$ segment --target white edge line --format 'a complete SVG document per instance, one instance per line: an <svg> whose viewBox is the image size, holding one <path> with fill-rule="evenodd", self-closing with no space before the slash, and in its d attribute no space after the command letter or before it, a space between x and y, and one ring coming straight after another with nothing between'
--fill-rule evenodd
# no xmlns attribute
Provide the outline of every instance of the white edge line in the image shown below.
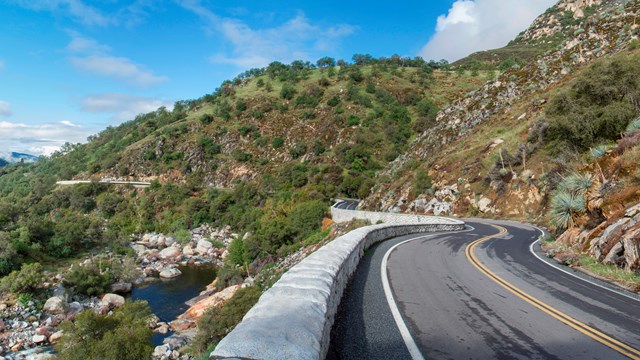
<svg viewBox="0 0 640 360"><path fill-rule="evenodd" d="M388 278L387 269L387 264L390 254L399 246L409 242L428 238L443 235L442 233L437 233L418 237L406 240L395 245L386 252L381 263L381 275L384 292L392 314L406 346L413 360L425 360L424 356L423 356L404 321L395 301ZM474 228L468 225L465 225L471 229L453 232L455 233L475 230Z"/></svg>
<svg viewBox="0 0 640 360"><path fill-rule="evenodd" d="M636 301L640 301L640 299L624 293L617 290L597 283L583 277L578 276L560 267L550 263L544 259L539 255L535 252L533 248L535 244L540 242L542 237L544 236L544 232L539 228L535 226L529 225L541 232L542 235L535 241L530 244L529 248L530 252L539 260L549 266L555 269L565 273L590 284L609 291Z"/></svg>

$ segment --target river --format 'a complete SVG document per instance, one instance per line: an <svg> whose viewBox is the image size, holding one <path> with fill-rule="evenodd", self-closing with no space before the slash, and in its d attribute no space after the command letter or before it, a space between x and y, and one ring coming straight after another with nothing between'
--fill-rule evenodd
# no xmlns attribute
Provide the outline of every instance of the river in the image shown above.
<svg viewBox="0 0 640 360"><path fill-rule="evenodd" d="M131 295L131 300L143 300L147 301L151 308L153 313L159 317L161 321L169 323L189 308L185 303L192 298L198 296L201 291L215 279L216 273L212 266L188 266L179 268L183 274L173 279L162 279L141 287L134 288ZM154 345L161 345L163 340L172 334L171 332L165 335L154 332L153 339Z"/></svg>

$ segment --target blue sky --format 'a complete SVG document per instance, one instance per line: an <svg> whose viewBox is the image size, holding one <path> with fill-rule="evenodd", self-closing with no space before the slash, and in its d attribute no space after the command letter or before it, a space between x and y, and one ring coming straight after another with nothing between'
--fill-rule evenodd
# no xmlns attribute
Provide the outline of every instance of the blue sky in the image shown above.
<svg viewBox="0 0 640 360"><path fill-rule="evenodd" d="M162 106L170 107L176 100L196 98L213 91L224 80L252 67L262 67L275 60L285 62L300 59L314 61L325 55L349 60L354 53L367 53L376 56L422 56L428 59L456 59L478 50L503 46L551 4L554 0L445 0L393 2L295 1L115 0L5 0L0 2L0 144L0 151L16 151L37 154L49 154L65 142L83 142L87 136Z"/></svg>

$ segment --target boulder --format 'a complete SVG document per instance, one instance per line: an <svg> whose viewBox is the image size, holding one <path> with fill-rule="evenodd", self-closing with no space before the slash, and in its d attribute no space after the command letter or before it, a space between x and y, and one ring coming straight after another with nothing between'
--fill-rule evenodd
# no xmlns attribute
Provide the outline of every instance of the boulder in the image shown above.
<svg viewBox="0 0 640 360"><path fill-rule="evenodd" d="M209 250L209 249L213 248L213 247L212 243L206 240L203 239L197 242L196 251L201 254L206 254Z"/></svg>
<svg viewBox="0 0 640 360"><path fill-rule="evenodd" d="M69 311L72 313L77 314L83 311L84 310L84 306L81 303L77 302L73 302L69 304Z"/></svg>
<svg viewBox="0 0 640 360"><path fill-rule="evenodd" d="M640 226L636 226L636 227L628 232L624 235L622 240L624 248L624 254L626 266L627 270L635 271L640 268Z"/></svg>
<svg viewBox="0 0 640 360"><path fill-rule="evenodd" d="M63 314L68 311L69 306L66 301L58 297L51 297L44 303L43 310L51 314Z"/></svg>
<svg viewBox="0 0 640 360"><path fill-rule="evenodd" d="M32 337L32 342L33 342L37 344L45 342L47 339L48 338L44 335L39 335L37 334Z"/></svg>
<svg viewBox="0 0 640 360"><path fill-rule="evenodd" d="M125 298L119 295L111 293L108 293L103 296L101 300L101 306L110 307L108 308L113 308L121 306L125 304Z"/></svg>
<svg viewBox="0 0 640 360"><path fill-rule="evenodd" d="M124 294L128 293L132 291L132 285L131 283L123 282L118 282L111 285L111 289L113 293Z"/></svg>
<svg viewBox="0 0 640 360"><path fill-rule="evenodd" d="M172 237L168 236L169 237L165 237L165 244L168 248L176 243L176 239Z"/></svg>
<svg viewBox="0 0 640 360"><path fill-rule="evenodd" d="M180 318L175 320L170 323L171 327L172 330L178 332L186 331L187 330L195 327L196 325L195 321L190 320L186 319L180 319Z"/></svg>
<svg viewBox="0 0 640 360"><path fill-rule="evenodd" d="M160 258L165 259L172 259L178 257L182 254L181 250L175 247L170 247L163 249L159 254Z"/></svg>
<svg viewBox="0 0 640 360"><path fill-rule="evenodd" d="M52 334L49 338L49 342L53 344L54 343L55 343L61 339L64 333L63 330L61 330Z"/></svg>
<svg viewBox="0 0 640 360"><path fill-rule="evenodd" d="M55 286L52 289L52 293L53 297L58 297L62 299L66 302L70 302L72 293L70 289L65 288L63 285L60 284Z"/></svg>
<svg viewBox="0 0 640 360"><path fill-rule="evenodd" d="M138 257L143 256L147 249L146 246L139 244L138 244L131 245L131 247L135 252Z"/></svg>
<svg viewBox="0 0 640 360"><path fill-rule="evenodd" d="M192 306L184 313L177 318L182 319L187 319L196 320L200 318L208 308L214 306L218 306L224 303L230 299L237 291L242 286L238 285L233 285L222 290L216 293L197 302Z"/></svg>
<svg viewBox="0 0 640 360"><path fill-rule="evenodd" d="M159 276L163 278L168 278L166 279L174 278L181 275L182 274L180 270L175 268L166 268L161 271L160 272Z"/></svg>
<svg viewBox="0 0 640 360"><path fill-rule="evenodd" d="M168 347L164 345L159 345L161 346L156 346L152 354L153 358L160 358L164 356L167 351L169 351Z"/></svg>
<svg viewBox="0 0 640 360"><path fill-rule="evenodd" d="M183 254L186 256L191 256L195 254L196 254L195 249L192 247L188 245L183 248Z"/></svg>
<svg viewBox="0 0 640 360"><path fill-rule="evenodd" d="M485 197L483 197L478 201L477 206L478 210L483 213L486 213L491 211L491 208L488 206L491 204L491 200Z"/></svg>

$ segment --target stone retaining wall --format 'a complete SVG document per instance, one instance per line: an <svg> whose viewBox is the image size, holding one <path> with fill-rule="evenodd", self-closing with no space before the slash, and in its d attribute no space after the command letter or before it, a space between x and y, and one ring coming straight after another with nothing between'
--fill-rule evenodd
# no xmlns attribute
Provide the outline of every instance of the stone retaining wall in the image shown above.
<svg viewBox="0 0 640 360"><path fill-rule="evenodd" d="M285 273L278 282L261 296L258 302L245 316L240 324L227 336L218 345L210 355L211 359L272 359L321 360L326 356L330 339L330 333L343 291L366 249L377 242L399 236L415 233L422 233L438 231L454 231L464 229L464 222L450 219L421 216L422 223L409 225L379 224L356 229L336 239L315 252ZM352 213L355 211L343 210Z"/></svg>

